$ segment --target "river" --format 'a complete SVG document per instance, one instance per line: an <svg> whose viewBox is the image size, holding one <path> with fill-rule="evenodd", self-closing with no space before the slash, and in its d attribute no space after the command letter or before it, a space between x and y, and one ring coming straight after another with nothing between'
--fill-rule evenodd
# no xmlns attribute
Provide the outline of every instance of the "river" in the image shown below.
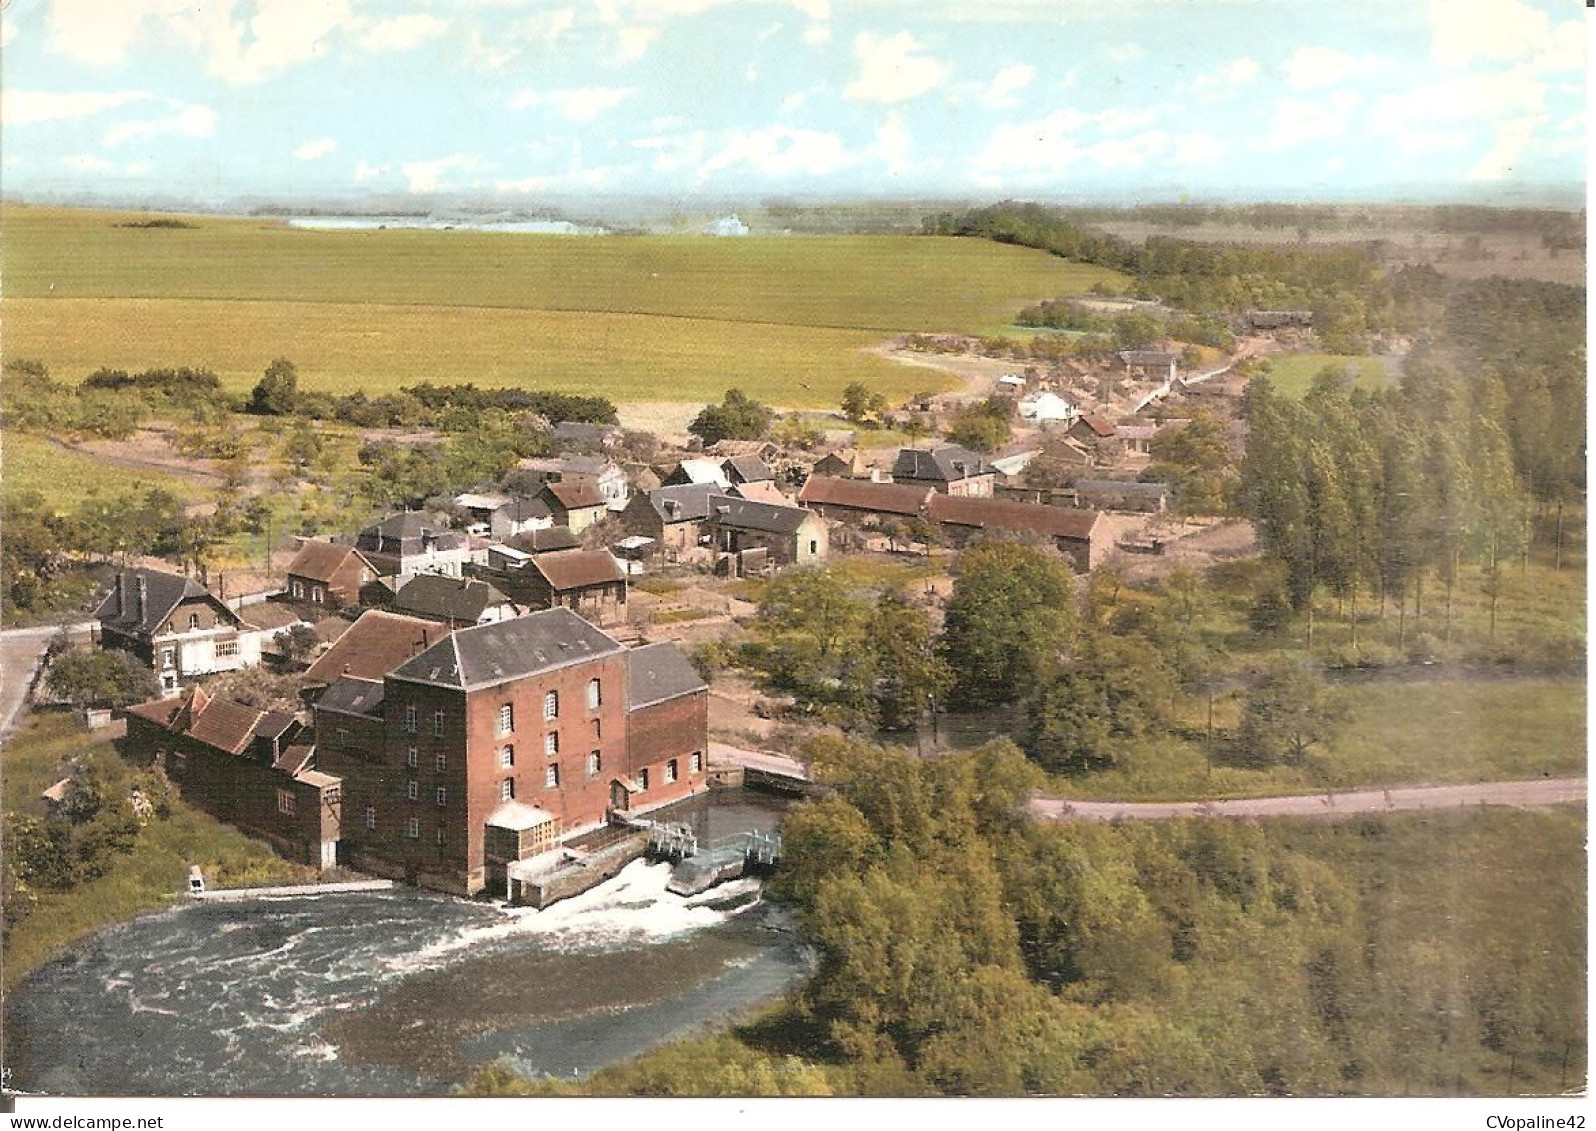
<svg viewBox="0 0 1596 1131"><path fill-rule="evenodd" d="M776 997L806 976L811 961L783 910L762 900L759 880L741 879L686 899L665 892L670 866L637 861L600 887L541 911L454 899L412 889L183 905L99 932L27 978L7 1002L6 1055L12 1089L58 1095L446 1095L478 1066L504 1058L522 1073L577 1077ZM729 810L709 806L692 815L724 825Z"/></svg>

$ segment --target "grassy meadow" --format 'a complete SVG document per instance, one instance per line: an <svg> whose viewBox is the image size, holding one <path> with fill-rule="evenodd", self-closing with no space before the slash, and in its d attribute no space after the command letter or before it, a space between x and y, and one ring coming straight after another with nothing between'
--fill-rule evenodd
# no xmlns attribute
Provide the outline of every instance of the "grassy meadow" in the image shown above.
<svg viewBox="0 0 1596 1131"><path fill-rule="evenodd" d="M9 354L43 359L61 379L77 380L99 366L205 365L238 388L248 388L276 355L294 359L306 388L378 393L423 379L603 392L614 400L712 400L731 384L785 406L830 406L850 381L865 380L897 398L926 387L928 375L860 352L886 335L912 331L971 331L1002 321L1031 301L1086 291L1096 281L1120 282L1113 272L986 241L880 236L722 239L642 236L574 237L452 231L319 231L292 229L277 221L193 217L194 228L124 228L128 213L7 206L4 263Z"/></svg>
<svg viewBox="0 0 1596 1131"><path fill-rule="evenodd" d="M156 471L134 470L111 466L91 455L65 450L42 437L8 430L0 436L0 490L10 497L37 490L61 506L70 508L92 493L112 495L158 488L170 491L180 499L192 502L208 497L210 492L190 481Z"/></svg>
<svg viewBox="0 0 1596 1131"><path fill-rule="evenodd" d="M1309 391L1314 377L1325 368L1332 367L1353 370L1357 387L1373 392L1384 389L1392 382L1388 370L1379 358L1368 356L1345 356L1320 353L1296 353L1273 356L1268 359L1268 378L1280 394L1293 399L1300 399Z"/></svg>

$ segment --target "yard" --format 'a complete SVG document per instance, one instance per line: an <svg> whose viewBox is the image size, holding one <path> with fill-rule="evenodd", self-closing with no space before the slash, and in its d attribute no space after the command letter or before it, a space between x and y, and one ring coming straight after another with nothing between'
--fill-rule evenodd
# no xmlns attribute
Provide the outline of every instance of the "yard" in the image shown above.
<svg viewBox="0 0 1596 1131"><path fill-rule="evenodd" d="M1345 356L1320 353L1273 354L1268 360L1267 376L1278 392L1291 399L1299 399L1309 391L1314 377L1328 366L1354 373L1356 386L1374 392L1385 388L1392 382L1387 368L1379 358L1368 356Z"/></svg>

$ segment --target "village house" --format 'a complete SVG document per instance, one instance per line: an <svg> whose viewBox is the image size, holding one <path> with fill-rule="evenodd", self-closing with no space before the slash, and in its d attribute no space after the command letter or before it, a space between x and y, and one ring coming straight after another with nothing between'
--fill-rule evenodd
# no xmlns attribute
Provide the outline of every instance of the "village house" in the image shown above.
<svg viewBox="0 0 1596 1131"><path fill-rule="evenodd" d="M498 494L464 493L454 497L451 502L465 513L473 527L485 526L489 524L495 511L512 501L509 495Z"/></svg>
<svg viewBox="0 0 1596 1131"><path fill-rule="evenodd" d="M531 531L515 536L502 546L489 547L488 564L492 567L495 552L499 552L508 560L511 556L504 551L513 550L523 554L534 555L561 551L581 547L581 540L567 526L553 526Z"/></svg>
<svg viewBox="0 0 1596 1131"><path fill-rule="evenodd" d="M1175 354L1163 351L1143 350L1120 351L1119 356L1127 375L1152 381L1161 385L1171 384L1176 380L1178 359Z"/></svg>
<svg viewBox="0 0 1596 1131"><path fill-rule="evenodd" d="M706 788L707 688L700 679L681 687L685 675L660 652L635 657L610 636L561 607L450 634L388 674L379 693L333 685L316 707L317 768L342 779L344 814L341 857L359 869L466 896L501 884L518 861L546 850L561 836L600 823L610 808L649 809ZM631 688L635 676L640 694L635 707ZM656 699L648 689L662 687L666 697Z"/></svg>
<svg viewBox="0 0 1596 1131"><path fill-rule="evenodd" d="M775 477L774 472L766 462L757 456L744 456L730 457L722 461L720 468L728 486L738 486L761 483L773 483Z"/></svg>
<svg viewBox="0 0 1596 1131"><path fill-rule="evenodd" d="M826 519L850 522L872 519L909 519L921 515L936 492L931 487L892 483L878 483L867 480L823 477L811 477L799 492L798 501Z"/></svg>
<svg viewBox="0 0 1596 1131"><path fill-rule="evenodd" d="M341 784L338 778L314 769L312 748L303 741L305 727L290 713L253 708L227 699L213 698L197 686L180 698L160 700L128 707L125 749L131 760L143 765L160 765L187 802L251 835L265 839L287 858L322 869L335 865L341 825Z"/></svg>
<svg viewBox="0 0 1596 1131"><path fill-rule="evenodd" d="M518 469L530 473L544 484L591 485L609 510L623 509L631 495L631 487L625 471L621 466L605 456L574 455L555 458L530 458L519 461Z"/></svg>
<svg viewBox="0 0 1596 1131"><path fill-rule="evenodd" d="M1113 531L1110 522L1098 512L995 499L954 497L938 495L931 499L927 517L939 526L950 542L961 547L986 534L1038 536L1048 540L1071 560L1077 570L1086 572L1097 567L1112 549Z"/></svg>
<svg viewBox="0 0 1596 1131"><path fill-rule="evenodd" d="M96 636L99 646L131 652L156 674L163 692L173 692L196 677L259 664L262 632L197 582L182 576L151 569L139 568L118 571L110 592L94 612L98 625Z"/></svg>
<svg viewBox="0 0 1596 1131"><path fill-rule="evenodd" d="M635 496L622 516L622 528L630 535L654 539L654 551L672 558L698 547L709 517L709 499L716 491L715 486L688 484L662 488Z"/></svg>
<svg viewBox="0 0 1596 1131"><path fill-rule="evenodd" d="M549 508L555 525L568 528L572 534L577 534L608 516L608 506L597 485L590 482L577 483L561 481L545 483L538 498Z"/></svg>
<svg viewBox="0 0 1596 1131"><path fill-rule="evenodd" d="M317 540L307 540L301 547L287 569L286 595L292 600L335 610L357 604L360 587L376 575L376 568L357 549Z"/></svg>
<svg viewBox="0 0 1596 1131"><path fill-rule="evenodd" d="M1105 442L1112 442L1115 438L1116 425L1113 421L1100 413L1090 413L1079 417L1069 428L1066 433L1067 438L1085 446L1089 450L1094 450Z"/></svg>
<svg viewBox="0 0 1596 1131"><path fill-rule="evenodd" d="M525 532L550 528L554 525L553 513L547 502L540 498L527 499L512 499L491 513L489 521L490 532L493 538L501 541L510 539Z"/></svg>
<svg viewBox="0 0 1596 1131"><path fill-rule="evenodd" d="M448 529L447 525L418 512L404 512L362 529L357 538L356 547L378 575L388 577L418 573L437 573L459 577L470 556L469 539L464 533Z"/></svg>
<svg viewBox="0 0 1596 1131"><path fill-rule="evenodd" d="M1120 442L1126 451L1144 454L1149 452L1151 444L1159 429L1153 425L1135 424L1120 424L1115 427L1114 438Z"/></svg>
<svg viewBox="0 0 1596 1131"><path fill-rule="evenodd" d="M722 466L722 461L710 458L691 458L678 462L662 480L662 487L695 485L702 486L711 486L723 491L731 485Z"/></svg>
<svg viewBox="0 0 1596 1131"><path fill-rule="evenodd" d="M472 569L475 576L488 580L525 608L535 610L563 607L571 609L593 624L614 624L625 620L627 597L626 576L610 553L599 550L566 549L556 552L528 555L518 563L508 557L501 568Z"/></svg>
<svg viewBox="0 0 1596 1131"><path fill-rule="evenodd" d="M828 454L815 462L810 471L811 478L841 478L868 479L872 473L856 449L844 449Z"/></svg>
<svg viewBox="0 0 1596 1131"><path fill-rule="evenodd" d="M1079 409L1064 398L1050 391L1044 391L1022 399L1018 402L1018 413L1021 419L1042 428L1057 424L1070 422L1080 415Z"/></svg>
<svg viewBox="0 0 1596 1131"><path fill-rule="evenodd" d="M778 489L773 482L764 481L732 485L725 493L733 497L778 506L792 506L792 500Z"/></svg>
<svg viewBox="0 0 1596 1131"><path fill-rule="evenodd" d="M450 628L492 623L519 615L521 610L502 592L489 583L472 577L455 578L421 573L399 588L390 607L394 613L440 623Z"/></svg>
<svg viewBox="0 0 1596 1131"><path fill-rule="evenodd" d="M709 530L717 549L724 553L738 555L754 550L765 550L770 562L778 566L808 564L824 559L829 549L829 533L825 522L821 516L805 508L762 503L716 494L710 498Z"/></svg>
<svg viewBox="0 0 1596 1131"><path fill-rule="evenodd" d="M892 478L895 483L930 486L940 494L962 497L990 497L994 491L993 469L981 456L959 445L943 444L929 450L914 448L901 448L892 467Z"/></svg>

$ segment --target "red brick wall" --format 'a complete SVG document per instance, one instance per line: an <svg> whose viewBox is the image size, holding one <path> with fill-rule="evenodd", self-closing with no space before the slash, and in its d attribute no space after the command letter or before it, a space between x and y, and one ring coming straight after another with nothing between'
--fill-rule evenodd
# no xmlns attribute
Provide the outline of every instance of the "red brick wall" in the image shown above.
<svg viewBox="0 0 1596 1131"><path fill-rule="evenodd" d="M707 781L708 693L704 691L645 707L630 713L628 758L630 774L635 780L643 769L648 769L649 790L632 796L632 808L647 808L683 797L704 787ZM679 771L676 783L667 784L665 780L666 765L671 758L677 759ZM701 754L700 769L696 774L691 771L691 756L694 752Z"/></svg>

